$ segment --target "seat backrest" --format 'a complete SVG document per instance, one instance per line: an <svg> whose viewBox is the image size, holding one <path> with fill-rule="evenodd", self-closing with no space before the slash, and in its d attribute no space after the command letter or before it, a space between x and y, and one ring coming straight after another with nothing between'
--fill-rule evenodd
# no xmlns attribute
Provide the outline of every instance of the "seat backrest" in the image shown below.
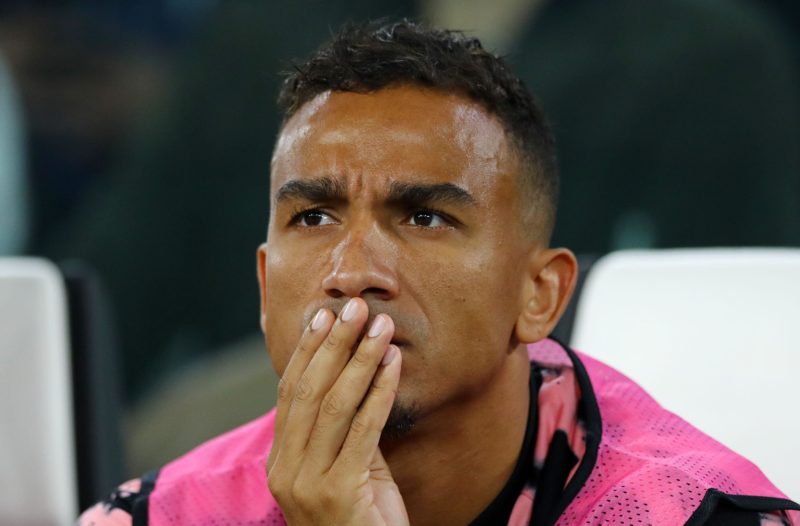
<svg viewBox="0 0 800 526"><path fill-rule="evenodd" d="M67 303L63 281L55 266L44 260L32 258L0 258L0 423L0 524L69 525L77 515L77 496L70 365L67 322Z"/></svg>
<svg viewBox="0 0 800 526"><path fill-rule="evenodd" d="M800 249L688 249L680 250L614 252L597 261L587 279L578 305L571 345L611 365L641 384L659 403L753 462L790 498L800 498L800 472L795 460L800 429L797 407L800 395Z"/></svg>
<svg viewBox="0 0 800 526"><path fill-rule="evenodd" d="M75 435L79 509L85 509L106 496L127 474L125 467L126 454L122 438L121 423L123 412L118 354L114 331L113 315L100 277L89 266L77 261L68 261L58 265L65 284L68 302L74 409Z"/></svg>

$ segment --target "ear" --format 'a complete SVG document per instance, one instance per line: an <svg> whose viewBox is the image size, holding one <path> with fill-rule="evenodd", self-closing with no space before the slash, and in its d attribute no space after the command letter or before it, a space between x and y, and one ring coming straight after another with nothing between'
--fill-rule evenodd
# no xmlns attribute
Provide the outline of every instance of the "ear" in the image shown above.
<svg viewBox="0 0 800 526"><path fill-rule="evenodd" d="M266 243L262 243L257 250L257 268L260 296L260 325L263 333L266 333Z"/></svg>
<svg viewBox="0 0 800 526"><path fill-rule="evenodd" d="M568 304L574 289L577 275L577 262L573 253L567 249L557 249L533 250L529 256L528 269L523 287L522 304L515 328L516 337L522 343L533 343L543 339L549 335L562 315Z"/></svg>

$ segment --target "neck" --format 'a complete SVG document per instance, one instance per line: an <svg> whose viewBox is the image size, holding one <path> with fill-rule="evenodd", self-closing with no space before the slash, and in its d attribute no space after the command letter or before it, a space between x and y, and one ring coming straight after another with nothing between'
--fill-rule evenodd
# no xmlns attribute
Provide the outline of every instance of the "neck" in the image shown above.
<svg viewBox="0 0 800 526"><path fill-rule="evenodd" d="M525 345L521 345L508 355L503 365L479 395L441 409L418 421L412 433L403 439L380 445L404 500L411 524L418 525L466 525L489 505L505 486L516 464L525 435L529 411L529 381L530 369Z"/></svg>

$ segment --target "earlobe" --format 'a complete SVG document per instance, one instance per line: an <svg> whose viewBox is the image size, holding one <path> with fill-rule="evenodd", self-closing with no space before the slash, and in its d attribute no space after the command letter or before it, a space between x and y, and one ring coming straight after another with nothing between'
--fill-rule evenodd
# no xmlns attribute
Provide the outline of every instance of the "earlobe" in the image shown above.
<svg viewBox="0 0 800 526"><path fill-rule="evenodd" d="M257 250L257 269L260 297L260 326L263 333L266 333L266 243L262 243Z"/></svg>
<svg viewBox="0 0 800 526"><path fill-rule="evenodd" d="M565 310L574 289L577 272L577 262L575 257L568 249L548 249L532 254L523 290L522 307L515 328L516 337L522 343L533 343L545 338L549 335Z"/></svg>

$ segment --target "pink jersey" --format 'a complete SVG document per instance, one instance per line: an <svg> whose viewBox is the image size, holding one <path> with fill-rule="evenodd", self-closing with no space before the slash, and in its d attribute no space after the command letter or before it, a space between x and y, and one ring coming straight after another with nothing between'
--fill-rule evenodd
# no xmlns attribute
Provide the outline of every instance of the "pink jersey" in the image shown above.
<svg viewBox="0 0 800 526"><path fill-rule="evenodd" d="M662 525L703 524L720 502L761 513L762 524L786 524L800 526L799 507L772 485L756 466L659 406L644 390L619 372L585 355L575 353L548 339L528 347L530 359L541 379L537 396L538 416L533 463L537 471L547 470L555 451L567 451L575 463L565 468L562 487L554 488L528 483L518 498L508 523L514 526L555 522L559 525L642 524ZM123 485L108 499L83 513L78 525L172 526L182 524L197 526L228 525L285 525L278 503L269 494L264 466L273 439L275 411L204 444L152 474Z"/></svg>

